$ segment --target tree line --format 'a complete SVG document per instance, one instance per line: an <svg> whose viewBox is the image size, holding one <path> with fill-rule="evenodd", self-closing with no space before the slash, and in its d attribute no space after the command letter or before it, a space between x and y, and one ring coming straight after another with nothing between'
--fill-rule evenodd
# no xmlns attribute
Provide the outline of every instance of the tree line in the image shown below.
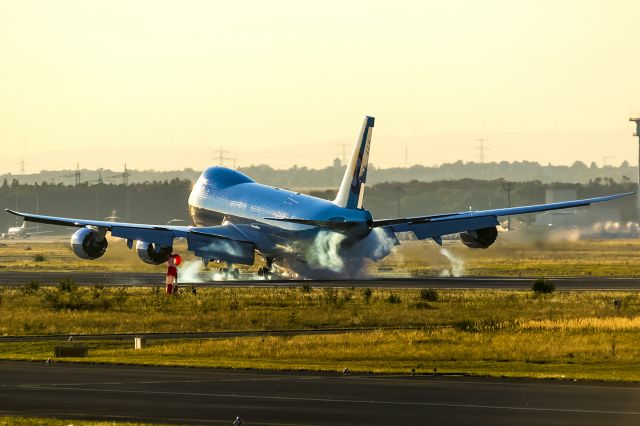
<svg viewBox="0 0 640 426"><path fill-rule="evenodd" d="M482 163L457 161L436 166L415 165L410 167L378 168L371 163L368 172L368 184L372 185L385 182L408 182L414 180L427 182L436 181L462 179L496 180L502 178L517 182L538 181L545 183L561 182L576 183L587 183L598 178L608 177L618 181L635 180L639 170L625 161L616 166L611 165L599 166L594 162L588 165L580 161L574 162L571 166L557 165L542 165L536 162L523 161ZM337 158L332 165L318 169L294 166L287 169L275 169L267 165L253 165L237 168L242 172L259 182L269 185L299 189L337 188L344 173L345 167ZM128 183L139 183L177 179L196 180L202 171L188 168L181 170L166 171L146 170L128 170ZM69 185L75 182L76 171L72 170L49 171L43 170L38 173L17 176L9 174L0 175L0 181L4 178L10 182L15 179L22 183L38 184L44 181L54 185L61 183ZM81 182L90 185L102 183L122 184L122 171L103 169L94 170L80 169L79 173Z"/></svg>
<svg viewBox="0 0 640 426"><path fill-rule="evenodd" d="M129 184L102 183L93 185L83 183L73 186L43 182L36 184L23 184L14 179L11 183L5 179L0 187L0 207L57 216L102 220L115 214L118 221L164 224L176 218L190 224L187 207L187 201L192 185L191 180L179 179ZM380 183L366 188L364 200L365 208L371 210L375 218L388 218L507 207L508 197L504 180L457 179L427 182L417 181ZM547 189L571 189L580 199L636 190L636 184L627 180L618 182L610 178L597 178L587 183L544 183L539 180L512 183L511 206L544 203ZM637 220L636 197L629 197L606 204L608 208L614 210L622 221ZM22 221L11 215L0 212L0 233ZM310 190L310 195L333 200L336 190Z"/></svg>

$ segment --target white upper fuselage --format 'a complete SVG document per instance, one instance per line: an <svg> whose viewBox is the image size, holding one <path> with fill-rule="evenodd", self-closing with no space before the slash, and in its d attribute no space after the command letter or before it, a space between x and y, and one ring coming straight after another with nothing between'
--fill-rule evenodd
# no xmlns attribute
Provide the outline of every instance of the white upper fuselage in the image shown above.
<svg viewBox="0 0 640 426"><path fill-rule="evenodd" d="M361 222L365 224L371 220L371 214L365 209L349 209L337 206L333 202L311 196L257 183L245 175L237 171L221 167L211 167L203 172L193 187L189 199L190 214L196 226L211 226L220 225L225 218L235 224L246 223L260 223L292 231L308 230L313 227L293 223L276 221L269 219L298 219L339 222Z"/></svg>

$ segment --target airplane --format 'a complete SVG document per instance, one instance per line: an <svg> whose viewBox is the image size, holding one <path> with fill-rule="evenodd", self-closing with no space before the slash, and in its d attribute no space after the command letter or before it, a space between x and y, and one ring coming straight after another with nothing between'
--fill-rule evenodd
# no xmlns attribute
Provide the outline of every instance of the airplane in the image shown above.
<svg viewBox="0 0 640 426"><path fill-rule="evenodd" d="M104 220L106 220L112 222L116 222L121 217L117 216L117 214L116 209L112 210L112 211L111 215L104 218Z"/></svg>
<svg viewBox="0 0 640 426"><path fill-rule="evenodd" d="M365 261L383 259L399 243L396 233L412 232L418 240L431 239L441 246L443 236L458 234L463 244L474 249L485 249L493 244L498 236L499 217L577 207L612 200L633 194L627 193L570 201L487 210L383 219L375 219L363 206L374 117L366 116L354 146L336 197L332 201L258 183L239 171L219 166L205 169L194 185L188 199L188 208L194 226L156 225L67 218L5 210L27 221L80 228L71 236L71 248L77 256L84 259L97 259L105 254L108 244L106 234L124 239L130 250L135 243L136 252L143 262L158 265L167 261L173 252L174 239L186 239L188 249L205 263L212 261L225 262L228 268L222 269L230 277L239 271L232 267L237 264L253 265L257 254L265 259L266 266L257 271L262 276L271 276L275 269L289 272L294 276L310 279L325 278L351 278L361 276Z"/></svg>
<svg viewBox="0 0 640 426"><path fill-rule="evenodd" d="M51 231L28 232L32 229L37 229L37 227L26 227L26 222L23 222L22 226L18 227L10 227L6 233L0 234L0 238L7 239L26 239L34 235L53 232Z"/></svg>

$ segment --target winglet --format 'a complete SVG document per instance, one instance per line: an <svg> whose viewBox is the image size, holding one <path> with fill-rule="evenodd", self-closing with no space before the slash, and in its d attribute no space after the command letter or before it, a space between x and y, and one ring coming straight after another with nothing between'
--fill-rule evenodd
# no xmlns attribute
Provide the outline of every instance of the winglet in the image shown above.
<svg viewBox="0 0 640 426"><path fill-rule="evenodd" d="M375 118L370 116L366 116L363 123L359 136L354 145L350 159L348 163L337 195L334 201L335 205L351 209L357 209L362 208L362 202L367 172L372 130L374 126Z"/></svg>

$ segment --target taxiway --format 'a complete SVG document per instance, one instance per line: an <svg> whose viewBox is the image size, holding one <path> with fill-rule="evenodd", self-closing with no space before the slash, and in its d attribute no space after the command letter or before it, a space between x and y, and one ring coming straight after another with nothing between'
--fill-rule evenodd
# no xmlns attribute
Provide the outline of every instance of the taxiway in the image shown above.
<svg viewBox="0 0 640 426"><path fill-rule="evenodd" d="M95 419L193 424L231 424L237 415L247 424L310 425L334 424L343 425L371 424L524 425L635 425L640 423L640 384L519 380L434 376L360 375L343 376L335 373L281 372L238 370L94 365L55 364L48 366L40 362L0 362L0 388L0 414L79 419Z"/></svg>

